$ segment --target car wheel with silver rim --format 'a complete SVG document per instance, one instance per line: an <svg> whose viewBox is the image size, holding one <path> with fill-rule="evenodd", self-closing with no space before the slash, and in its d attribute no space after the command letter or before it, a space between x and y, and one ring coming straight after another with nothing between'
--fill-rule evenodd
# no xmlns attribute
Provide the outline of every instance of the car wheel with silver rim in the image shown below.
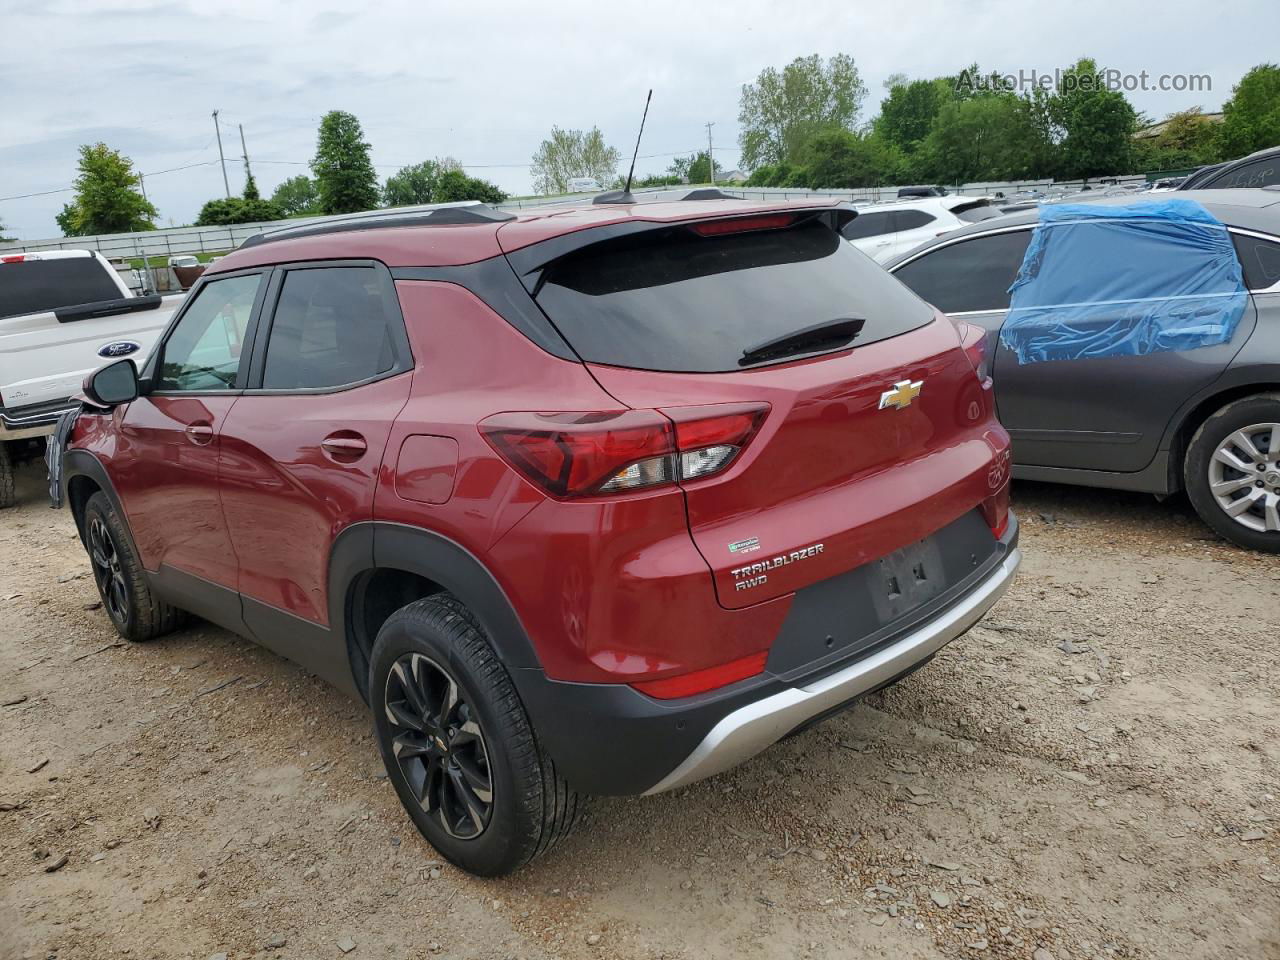
<svg viewBox="0 0 1280 960"><path fill-rule="evenodd" d="M1280 553L1280 394L1258 394L1229 403L1204 421L1189 444L1185 465L1185 478L1189 497L1203 520L1223 537L1250 549Z"/></svg>
<svg viewBox="0 0 1280 960"><path fill-rule="evenodd" d="M409 603L389 616L379 630L370 655L367 686L377 740L391 784L420 832L445 858L471 873L488 876L507 874L545 850L571 830L581 806L580 798L557 773L553 760L542 751L509 674L475 615L456 598L443 592Z"/></svg>

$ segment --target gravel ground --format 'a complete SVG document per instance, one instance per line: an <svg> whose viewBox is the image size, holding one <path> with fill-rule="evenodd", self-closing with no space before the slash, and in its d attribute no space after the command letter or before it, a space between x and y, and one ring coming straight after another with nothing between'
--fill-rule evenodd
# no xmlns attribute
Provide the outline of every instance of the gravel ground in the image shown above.
<svg viewBox="0 0 1280 960"><path fill-rule="evenodd" d="M656 799L596 799L577 833L545 858L504 881L478 881L441 862L415 832L382 775L364 709L283 660L213 627L198 626L149 645L120 645L100 607L69 514L48 511L34 466L21 477L23 505L0 516L0 960L15 958L509 958L1090 958L1280 958L1280 642L1280 562L1217 542L1180 501L1026 483L1014 490L1026 560L1018 583L984 623L898 686L776 747L735 771Z"/></svg>

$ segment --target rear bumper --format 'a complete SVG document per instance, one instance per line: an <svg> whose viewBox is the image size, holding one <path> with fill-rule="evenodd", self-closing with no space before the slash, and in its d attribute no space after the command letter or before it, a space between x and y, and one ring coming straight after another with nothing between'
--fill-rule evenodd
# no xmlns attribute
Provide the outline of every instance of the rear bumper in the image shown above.
<svg viewBox="0 0 1280 960"><path fill-rule="evenodd" d="M1015 547L980 586L938 617L889 646L831 675L805 686L792 687L738 709L723 718L673 771L645 792L651 794L673 789L724 771L748 759L808 721L879 688L924 662L948 643L967 632L1005 592L1013 580L1021 560L1021 552Z"/></svg>
<svg viewBox="0 0 1280 960"><path fill-rule="evenodd" d="M0 440L11 440L52 434L62 413L80 406L80 400L65 400L34 404L28 407L12 409L0 408Z"/></svg>
<svg viewBox="0 0 1280 960"><path fill-rule="evenodd" d="M801 666L791 661L772 664L764 674L708 693L677 700L657 700L619 683L582 683L552 680L537 666L511 671L541 744L567 780L580 792L628 796L661 792L721 772L745 760L795 730L908 673L976 623L1007 589L1020 563L1017 521L1011 516L1010 526L989 557L951 590L904 617L893 627L878 631L832 658L816 658ZM821 642L829 624L795 603L796 621ZM825 601L821 607L851 621L845 610Z"/></svg>

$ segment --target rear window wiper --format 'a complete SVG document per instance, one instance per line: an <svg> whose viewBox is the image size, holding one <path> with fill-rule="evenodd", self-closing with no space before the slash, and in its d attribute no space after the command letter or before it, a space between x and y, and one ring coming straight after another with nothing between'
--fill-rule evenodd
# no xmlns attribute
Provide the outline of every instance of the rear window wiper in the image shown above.
<svg viewBox="0 0 1280 960"><path fill-rule="evenodd" d="M857 337L865 324L865 318L847 317L824 322L760 342L744 350L738 363L741 367L788 356L836 349L849 343Z"/></svg>

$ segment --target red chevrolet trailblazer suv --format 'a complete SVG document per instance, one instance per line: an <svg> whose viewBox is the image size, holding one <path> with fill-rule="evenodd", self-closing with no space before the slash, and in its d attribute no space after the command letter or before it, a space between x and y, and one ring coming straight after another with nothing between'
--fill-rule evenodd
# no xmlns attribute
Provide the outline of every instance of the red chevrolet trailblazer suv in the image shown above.
<svg viewBox="0 0 1280 960"><path fill-rule="evenodd" d="M915 669L977 621L1009 585L1020 559L1008 504L1009 438L995 419L982 332L941 316L839 235L855 211L841 204L764 205L705 193L669 201L550 206L511 216L477 205L358 217L257 236L205 272L140 372L126 359L93 374L63 462L65 489L110 617L123 637L144 641L172 629L186 610L273 649L370 703L388 776L417 827L446 858L478 875L510 872L569 832L584 794L653 794L720 772Z"/></svg>

